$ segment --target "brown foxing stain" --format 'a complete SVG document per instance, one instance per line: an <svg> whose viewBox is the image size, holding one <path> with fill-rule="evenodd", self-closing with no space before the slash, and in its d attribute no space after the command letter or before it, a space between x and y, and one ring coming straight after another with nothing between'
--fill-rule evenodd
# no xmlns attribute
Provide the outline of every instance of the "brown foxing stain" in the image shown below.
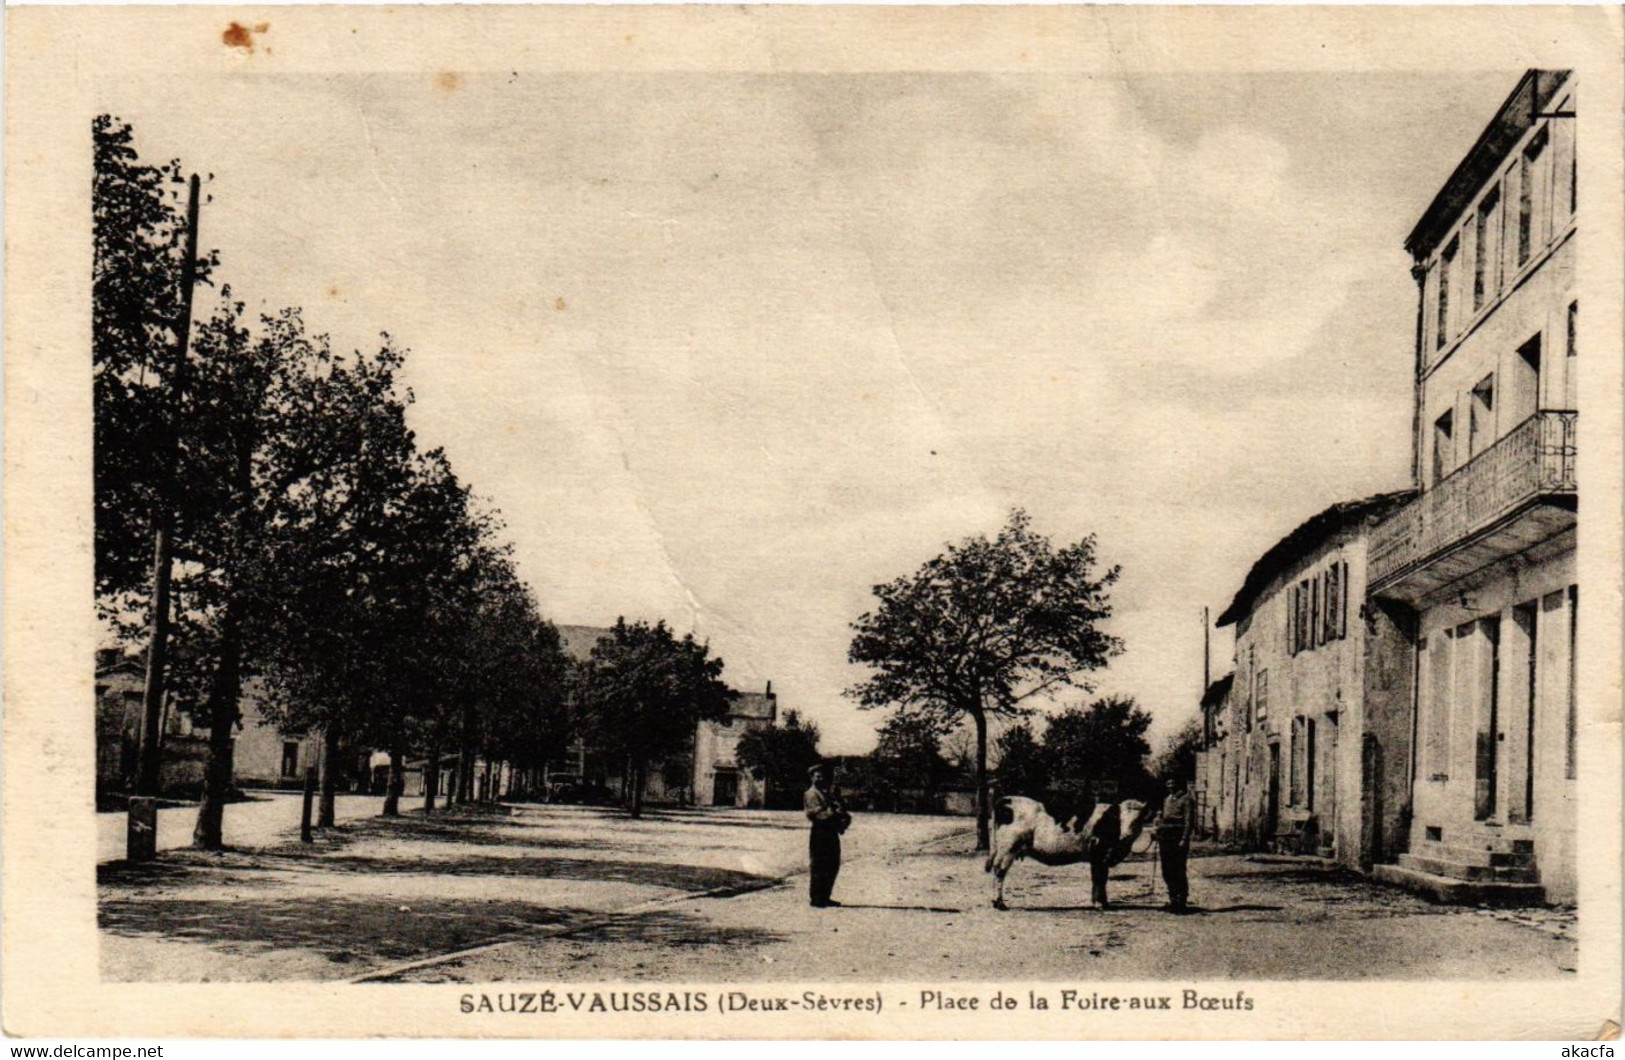
<svg viewBox="0 0 1625 1060"><path fill-rule="evenodd" d="M443 71L436 76L436 85L441 89L448 92L454 91L460 87L460 75L451 71Z"/></svg>
<svg viewBox="0 0 1625 1060"><path fill-rule="evenodd" d="M329 298L338 299L341 295L340 289L336 284L329 287L327 294Z"/></svg>
<svg viewBox="0 0 1625 1060"><path fill-rule="evenodd" d="M564 311L566 308L566 300L561 296L556 298L554 305L555 310L560 311Z"/></svg>
<svg viewBox="0 0 1625 1060"><path fill-rule="evenodd" d="M255 24L251 27L232 21L222 33L222 43L229 47L240 48L250 53L255 51L255 36L267 32L269 28L269 23L263 22Z"/></svg>

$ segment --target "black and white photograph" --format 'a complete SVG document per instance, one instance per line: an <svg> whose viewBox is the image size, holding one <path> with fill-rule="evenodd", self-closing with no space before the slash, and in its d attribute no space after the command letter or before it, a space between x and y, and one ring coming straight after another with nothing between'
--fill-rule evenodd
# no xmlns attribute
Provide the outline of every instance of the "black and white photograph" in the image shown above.
<svg viewBox="0 0 1625 1060"><path fill-rule="evenodd" d="M211 1035L181 999L231 983L264 1033L732 1037L1276 1036L1316 1025L1320 985L1394 998L1396 1027L1430 1037L1419 990L1450 989L1438 1027L1503 1014L1509 997L1554 999L1538 1037L1592 1036L1619 1013L1619 114L1617 9L1509 9L1477 57L1419 62L1430 37L1491 13L947 10L231 9L129 10L91 31L88 9L31 10L10 33L8 308L8 671L6 713L8 1027L51 1034L18 967L60 907L64 970L106 1008L83 1025ZM74 73L63 103L37 81L54 61ZM324 997L298 1017L266 999ZM1357 1025L1327 1004L1327 1035Z"/></svg>

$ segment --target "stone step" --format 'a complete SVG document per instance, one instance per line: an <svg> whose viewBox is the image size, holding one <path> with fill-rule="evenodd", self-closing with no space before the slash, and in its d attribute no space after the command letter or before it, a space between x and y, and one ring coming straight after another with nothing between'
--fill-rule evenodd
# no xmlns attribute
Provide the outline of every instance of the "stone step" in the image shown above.
<svg viewBox="0 0 1625 1060"><path fill-rule="evenodd" d="M1454 832L1446 828L1442 840L1429 840L1418 838L1422 844L1464 850L1470 849L1502 854L1533 855L1535 851L1533 838L1474 832L1463 829Z"/></svg>
<svg viewBox="0 0 1625 1060"><path fill-rule="evenodd" d="M1462 880L1473 881L1520 883L1539 883L1538 871L1533 864L1510 866L1499 866L1484 864L1473 864L1421 854L1400 854L1398 861L1401 866L1428 874Z"/></svg>
<svg viewBox="0 0 1625 1060"><path fill-rule="evenodd" d="M1404 888L1434 901L1449 903L1523 906L1544 904L1544 889L1536 883L1467 880L1439 875L1400 865L1380 864L1372 867L1372 878Z"/></svg>
<svg viewBox="0 0 1625 1060"><path fill-rule="evenodd" d="M1533 852L1506 852L1489 849L1476 845L1424 842L1416 847L1414 852L1422 856L1471 865L1502 867L1533 866L1535 861Z"/></svg>

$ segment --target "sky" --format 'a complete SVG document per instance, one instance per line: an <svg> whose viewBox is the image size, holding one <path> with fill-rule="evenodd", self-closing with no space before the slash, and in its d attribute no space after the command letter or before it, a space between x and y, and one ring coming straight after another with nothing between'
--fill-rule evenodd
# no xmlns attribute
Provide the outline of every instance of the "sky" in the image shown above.
<svg viewBox="0 0 1625 1060"><path fill-rule="evenodd" d="M735 687L773 689L821 727L827 752L866 751L881 718L842 695L864 673L846 662L852 620L870 606L872 585L909 573L952 541L997 530L1016 505L1059 544L1094 533L1102 560L1122 567L1109 626L1127 650L1095 679L1095 694L1131 694L1153 715L1153 743L1195 716L1202 683L1203 606L1220 613L1261 551L1329 503L1407 485L1415 296L1401 242L1522 71L1462 75L1161 75L1126 79L1053 74L536 74L219 76L198 107L199 82L126 81L105 107L133 124L140 152L213 174L200 242L221 251L221 277L256 310L295 304L340 347L374 346L382 330L408 349L413 425L504 518L521 570L547 616L564 625L661 618L708 641ZM1215 630L1212 677L1229 671L1230 640ZM1042 709L1086 703L1080 691Z"/></svg>

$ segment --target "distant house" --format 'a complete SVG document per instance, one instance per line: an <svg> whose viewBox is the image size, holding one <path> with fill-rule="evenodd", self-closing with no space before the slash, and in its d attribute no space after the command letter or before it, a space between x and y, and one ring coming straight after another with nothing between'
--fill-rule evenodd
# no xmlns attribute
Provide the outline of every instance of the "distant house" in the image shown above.
<svg viewBox="0 0 1625 1060"><path fill-rule="evenodd" d="M97 758L96 791L98 802L110 796L127 795L135 790L141 734L145 676L144 661L113 646L97 651L95 679L95 714ZM160 723L162 751L160 770L160 792L177 797L191 797L201 792L208 730L195 728L187 711L179 708L173 695L166 697L164 715Z"/></svg>
<svg viewBox="0 0 1625 1060"><path fill-rule="evenodd" d="M1216 835L1219 831L1218 817L1223 791L1222 781L1227 763L1228 746L1223 743L1222 734L1229 710L1234 678L1233 672L1211 683L1201 699L1202 747L1195 755L1195 774L1192 784L1192 794L1196 804L1199 834Z"/></svg>
<svg viewBox="0 0 1625 1060"><path fill-rule="evenodd" d="M744 732L773 725L777 717L777 698L769 681L763 692L734 692L728 713L720 718L699 720L690 749L653 765L647 776L645 798L648 802L686 805L751 807L764 805L767 779L737 761L737 745ZM576 780L626 793L627 764L608 757L578 738L548 769L550 778ZM588 660L596 643L612 634L610 628L564 624L557 627L564 651L579 662Z"/></svg>
<svg viewBox="0 0 1625 1060"><path fill-rule="evenodd" d="M728 714L720 719L705 719L698 723L693 752L693 787L695 804L705 806L762 806L766 797L765 778L756 771L743 767L737 760L737 749L740 738L748 731L773 726L777 716L777 700L769 681L765 691L759 693L739 692L734 694Z"/></svg>
<svg viewBox="0 0 1625 1060"><path fill-rule="evenodd" d="M113 646L97 651L96 684L96 782L98 799L134 792L139 747L145 677L145 661ZM307 734L284 735L266 721L262 709L263 687L256 678L245 681L239 704L241 713L233 748L233 785L239 788L298 787L306 768L318 765L321 750L319 737ZM201 793L208 752L209 726L199 725L193 711L170 694L167 698L162 722L161 793L177 797L194 797Z"/></svg>

